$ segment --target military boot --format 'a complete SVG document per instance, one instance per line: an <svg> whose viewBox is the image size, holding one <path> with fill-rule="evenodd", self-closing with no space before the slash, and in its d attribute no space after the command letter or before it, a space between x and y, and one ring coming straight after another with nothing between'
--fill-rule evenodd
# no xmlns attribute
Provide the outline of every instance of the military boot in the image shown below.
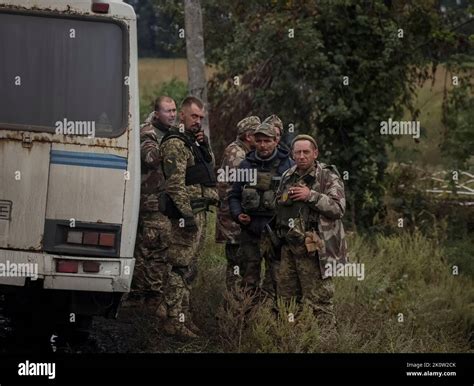
<svg viewBox="0 0 474 386"><path fill-rule="evenodd" d="M187 326L176 318L170 318L166 320L163 326L163 330L166 335L174 336L180 339L195 339L200 337L186 327Z"/></svg>

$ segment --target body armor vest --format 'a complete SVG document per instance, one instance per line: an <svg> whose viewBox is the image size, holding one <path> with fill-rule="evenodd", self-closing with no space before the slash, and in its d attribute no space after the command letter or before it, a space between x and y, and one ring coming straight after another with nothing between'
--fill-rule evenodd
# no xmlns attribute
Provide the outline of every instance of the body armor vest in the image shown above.
<svg viewBox="0 0 474 386"><path fill-rule="evenodd" d="M241 204L245 213L254 216L273 216L273 212L275 208L276 191L282 176L278 175L277 170L281 162L279 158L276 158L272 163L269 170L257 170L256 185L245 185L242 192L242 197Z"/></svg>
<svg viewBox="0 0 474 386"><path fill-rule="evenodd" d="M177 138L183 141L193 154L195 165L186 167L185 185L191 185L200 184L207 187L215 187L217 181L214 173L213 166L212 157L208 149L203 146L199 146L183 133L177 132L170 132L165 135L162 140L162 143L172 138Z"/></svg>
<svg viewBox="0 0 474 386"><path fill-rule="evenodd" d="M309 207L304 201L294 201L289 198L289 188L296 186L296 183L287 185L278 202L278 206L276 210L275 224L278 236L285 239L290 242L300 242L304 240L305 236L305 232L311 230L312 228L317 229L317 213L309 208ZM311 181L305 181L311 190ZM303 179L307 178L311 180L311 176L305 176Z"/></svg>

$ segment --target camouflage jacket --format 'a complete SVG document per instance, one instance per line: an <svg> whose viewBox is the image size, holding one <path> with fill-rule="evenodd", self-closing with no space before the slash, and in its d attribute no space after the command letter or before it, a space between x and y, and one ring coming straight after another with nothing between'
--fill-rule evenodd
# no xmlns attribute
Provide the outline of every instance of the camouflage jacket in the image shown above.
<svg viewBox="0 0 474 386"><path fill-rule="evenodd" d="M140 130L141 173L141 187L140 210L142 212L159 211L158 206L158 193L164 188L164 177L161 166L160 145L162 139L169 129L153 118L152 121L142 126Z"/></svg>
<svg viewBox="0 0 474 386"><path fill-rule="evenodd" d="M230 213L228 201L228 195L232 187L232 183L221 181L217 183L217 189L220 202L220 206L217 212L216 221L216 242L221 243L226 242L234 244L240 243L240 234L241 230L240 225L233 220ZM237 138L236 140L227 146L224 152L221 165L221 169L225 169L227 167L230 169L237 169L242 161L244 160L246 155L251 149L243 142Z"/></svg>
<svg viewBox="0 0 474 386"><path fill-rule="evenodd" d="M328 263L345 263L347 260L347 247L343 225L341 219L345 211L346 202L343 183L335 166L316 162L315 167L313 167L304 175L298 175L296 164L284 173L277 194L277 212L281 204L281 199L287 195L289 188L299 183L309 187L311 190L310 198L303 204L308 206L310 214L310 218L318 225L316 230L323 242L322 248L319 251L319 261L323 278L327 277L325 266ZM310 231L311 223L305 223L305 227L302 231ZM307 176L311 176L308 180L313 181L308 185L303 178Z"/></svg>
<svg viewBox="0 0 474 386"><path fill-rule="evenodd" d="M191 199L208 198L217 202L218 198L216 189L212 187L207 187L200 184L186 185L185 181L187 168L196 164L194 155L192 151L182 139L176 138L170 138L162 143L160 150L163 164L163 170L165 179L164 190L172 200L177 208L185 218L193 217L193 211L191 205ZM214 163L214 156L208 140L205 136L205 142L204 147L210 154ZM186 132L184 134L194 141L194 135L190 133Z"/></svg>

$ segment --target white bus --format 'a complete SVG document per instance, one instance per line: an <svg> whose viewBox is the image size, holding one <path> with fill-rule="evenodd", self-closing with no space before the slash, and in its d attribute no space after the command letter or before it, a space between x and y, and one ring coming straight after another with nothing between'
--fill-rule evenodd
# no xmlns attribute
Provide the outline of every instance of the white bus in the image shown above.
<svg viewBox="0 0 474 386"><path fill-rule="evenodd" d="M0 0L0 294L18 309L24 307L26 311L38 303L67 314L115 316L122 295L130 290L134 264L133 254L138 217L140 186L139 113L136 14L131 6L119 0L96 1L88 0L63 1L59 0Z"/></svg>

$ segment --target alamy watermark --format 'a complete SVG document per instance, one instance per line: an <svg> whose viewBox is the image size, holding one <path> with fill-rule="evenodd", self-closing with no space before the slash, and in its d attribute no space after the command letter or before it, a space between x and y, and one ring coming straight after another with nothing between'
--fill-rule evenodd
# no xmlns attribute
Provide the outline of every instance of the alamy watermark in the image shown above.
<svg viewBox="0 0 474 386"><path fill-rule="evenodd" d="M420 121L394 121L390 118L386 121L380 121L380 133L383 135L412 135L413 139L418 139L420 136Z"/></svg>
<svg viewBox="0 0 474 386"><path fill-rule="evenodd" d="M358 281L364 280L365 276L365 267L364 263L338 263L335 261L324 264L326 276L335 277L357 277Z"/></svg>
<svg viewBox="0 0 474 386"><path fill-rule="evenodd" d="M50 379L55 379L56 369L56 363L41 363L31 362L27 360L18 364L18 376L46 376Z"/></svg>
<svg viewBox="0 0 474 386"><path fill-rule="evenodd" d="M0 277L29 277L33 280L38 280L38 264L34 263L19 263L11 262L8 260L4 263L0 263Z"/></svg>
<svg viewBox="0 0 474 386"><path fill-rule="evenodd" d="M58 135L71 135L86 136L89 138L94 138L96 130L95 127L95 121L70 121L65 118L61 121L56 121L55 126L55 133Z"/></svg>
<svg viewBox="0 0 474 386"><path fill-rule="evenodd" d="M217 174L217 181L220 182L229 182L227 183L242 182L249 183L249 185L254 186L257 184L257 169L247 169L233 168L228 166L224 166L226 167L218 169Z"/></svg>

